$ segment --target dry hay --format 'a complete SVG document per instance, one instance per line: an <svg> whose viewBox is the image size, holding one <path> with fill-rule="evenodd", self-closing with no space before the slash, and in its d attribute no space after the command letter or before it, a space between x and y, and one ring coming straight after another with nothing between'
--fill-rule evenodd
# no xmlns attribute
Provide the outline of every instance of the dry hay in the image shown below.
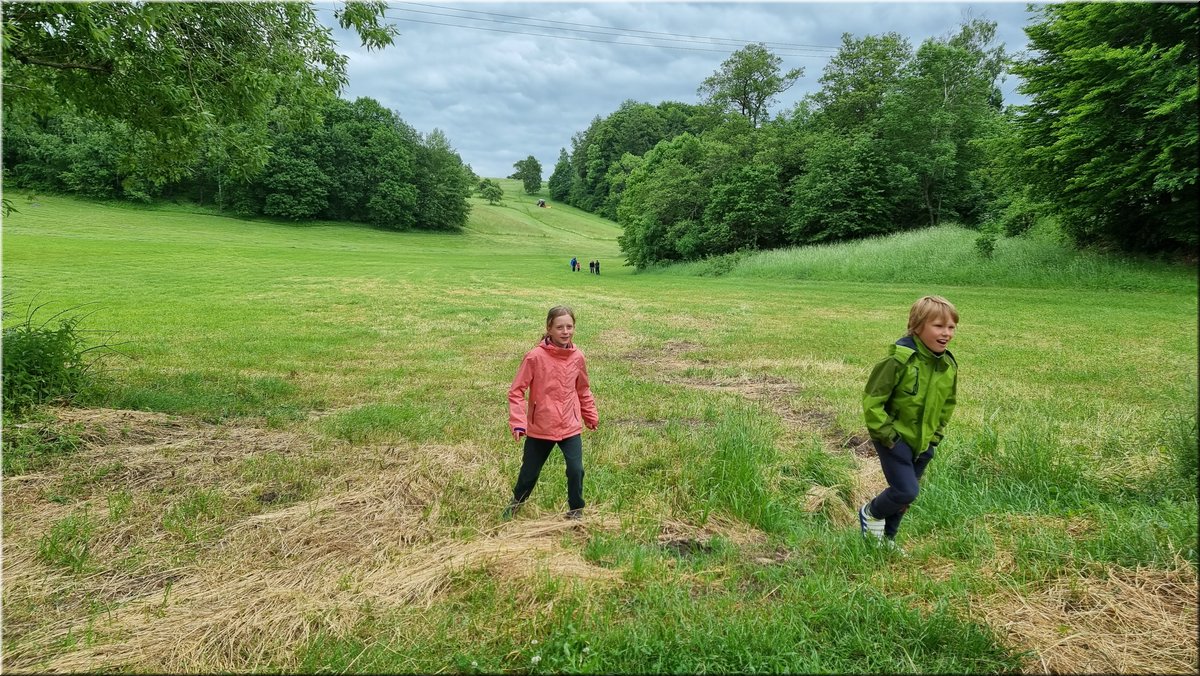
<svg viewBox="0 0 1200 676"><path fill-rule="evenodd" d="M1004 634L1015 645L1032 650L1036 657L1026 665L1026 673L1197 673L1197 575L1191 564L1178 557L1173 570L1109 568L1096 578L1078 574L1056 580L1040 591L1010 588L976 603L988 623Z"/></svg>
<svg viewBox="0 0 1200 676"><path fill-rule="evenodd" d="M804 510L811 513L821 513L827 516L834 525L847 526L855 524L857 519L854 506L848 505L835 488L818 485L814 485L806 492L804 502Z"/></svg>
<svg viewBox="0 0 1200 676"><path fill-rule="evenodd" d="M714 536L719 536L740 547L751 546L759 546L765 543L766 537L764 533L745 524L722 516L713 514L709 516L702 527L678 521L666 520L660 524L657 539L659 545L665 548L694 551L698 549L706 549Z"/></svg>
<svg viewBox="0 0 1200 676"><path fill-rule="evenodd" d="M49 671L68 672L128 667L168 671L220 671L294 667L295 651L320 633L343 636L364 618L364 608L383 610L430 606L459 570L482 569L503 578L526 577L541 573L582 581L615 580L619 573L591 565L562 546L562 537L588 529L587 522L566 521L559 516L514 522L478 540L465 541L441 537L411 548L405 541L423 527L419 510L412 510L401 489L404 479L391 479L351 495L323 499L278 512L251 517L230 532L210 559L177 574L172 585L134 600L110 614L100 630L104 638L98 644L54 657L46 662L26 648L5 657L10 668L35 667ZM45 646L82 629L85 623L77 618L43 627L25 639L22 646Z"/></svg>
<svg viewBox="0 0 1200 676"><path fill-rule="evenodd" d="M37 480L4 487L10 523L20 522L19 538L7 533L4 545L5 607L15 602L25 608L17 625L7 613L5 629L14 640L7 643L4 658L9 669L68 672L120 668L170 672L244 670L293 666L297 648L321 632L337 636L361 622L365 608L381 610L428 606L451 582L455 571L475 568L505 579L543 574L584 581L614 580L618 573L587 564L563 539L584 529L604 526L602 517L575 523L554 517L508 523L472 541L446 537L447 528L438 524L440 500L452 477L490 489L480 448L466 446L357 447L315 499L232 521L218 540L203 546L196 562L180 567L160 558L128 571L104 559L133 543L142 546L163 534L145 528L129 531L125 523L107 524L90 541L100 571L73 576L36 558L38 531L25 522L46 524L73 509L38 499ZM227 491L248 490L234 463L215 462L213 458L242 459L259 451L311 450L312 441L296 435L247 428L221 427L169 416L125 411L65 410L60 418L84 423L97 432L72 464L119 460L122 471L110 480L150 492L195 481ZM89 631L95 640L62 653L66 637ZM109 612L89 618L88 603L99 600L109 604ZM61 478L47 472L44 483Z"/></svg>

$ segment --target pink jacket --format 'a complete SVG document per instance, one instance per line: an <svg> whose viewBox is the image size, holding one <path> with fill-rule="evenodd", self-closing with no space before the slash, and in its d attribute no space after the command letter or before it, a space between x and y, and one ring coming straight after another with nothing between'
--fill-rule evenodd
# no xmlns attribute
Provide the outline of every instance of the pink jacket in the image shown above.
<svg viewBox="0 0 1200 676"><path fill-rule="evenodd" d="M508 394L510 429L524 428L527 436L539 439L558 441L581 433L584 421L591 429L598 424L598 415L594 398L590 390L584 355L573 345L566 348L557 347L549 339L545 340L525 354ZM529 392L527 415L524 398L527 388Z"/></svg>

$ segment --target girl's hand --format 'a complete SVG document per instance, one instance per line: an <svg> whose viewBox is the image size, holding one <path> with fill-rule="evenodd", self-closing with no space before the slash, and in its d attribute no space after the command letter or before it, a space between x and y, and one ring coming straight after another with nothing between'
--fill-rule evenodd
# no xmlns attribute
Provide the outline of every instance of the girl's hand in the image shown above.
<svg viewBox="0 0 1200 676"><path fill-rule="evenodd" d="M525 434L525 430L522 428L514 428L512 431L512 436L515 441L519 441Z"/></svg>
<svg viewBox="0 0 1200 676"><path fill-rule="evenodd" d="M593 431L597 429L598 425L598 423L585 423L585 424L587 428L588 429Z"/></svg>

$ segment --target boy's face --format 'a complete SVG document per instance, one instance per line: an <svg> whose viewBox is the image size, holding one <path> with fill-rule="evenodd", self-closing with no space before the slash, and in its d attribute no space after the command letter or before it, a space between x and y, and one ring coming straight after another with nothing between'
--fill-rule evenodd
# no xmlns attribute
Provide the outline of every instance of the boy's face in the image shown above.
<svg viewBox="0 0 1200 676"><path fill-rule="evenodd" d="M944 315L936 315L928 318L918 331L916 335L927 348L933 352L940 353L945 351L949 342L954 338L956 324L951 317Z"/></svg>

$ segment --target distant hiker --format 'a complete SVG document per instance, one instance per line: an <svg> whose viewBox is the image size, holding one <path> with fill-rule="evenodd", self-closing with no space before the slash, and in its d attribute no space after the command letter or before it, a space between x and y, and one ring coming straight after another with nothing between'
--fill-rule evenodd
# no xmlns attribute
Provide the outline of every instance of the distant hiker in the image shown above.
<svg viewBox="0 0 1200 676"><path fill-rule="evenodd" d="M594 261L594 271L596 275L600 275L600 262L598 259Z"/></svg>
<svg viewBox="0 0 1200 676"><path fill-rule="evenodd" d="M510 503L503 511L503 518L512 518L536 486L542 467L556 444L561 449L566 463L568 503L567 519L580 519L585 505L582 494L584 472L581 439L582 425L593 431L598 427L598 412L590 388L584 355L572 342L575 326L574 311L566 305L549 309L543 337L538 345L525 354L508 393L510 430L514 440L525 438L522 463ZM526 389L529 393L527 408L525 400Z"/></svg>
<svg viewBox="0 0 1200 676"><path fill-rule="evenodd" d="M946 347L954 335L959 316L955 307L941 296L925 296L914 303L910 309L906 334L889 347L887 357L875 365L866 384L863 400L864 418L874 447L879 457L889 487L859 509L860 528L865 538L869 535L897 550L894 540L903 516L918 494L918 483L943 436L956 404L957 370L956 360Z"/></svg>
<svg viewBox="0 0 1200 676"><path fill-rule="evenodd" d="M595 266L596 264L594 260L590 261L589 262L589 273L595 273Z"/></svg>
<svg viewBox="0 0 1200 676"><path fill-rule="evenodd" d="M545 207L546 205L545 200L540 198L537 202L537 206L540 207Z"/></svg>
<svg viewBox="0 0 1200 676"><path fill-rule="evenodd" d="M577 258L573 257L572 257L570 261L571 272L572 271L573 272L577 271L578 265Z"/></svg>

